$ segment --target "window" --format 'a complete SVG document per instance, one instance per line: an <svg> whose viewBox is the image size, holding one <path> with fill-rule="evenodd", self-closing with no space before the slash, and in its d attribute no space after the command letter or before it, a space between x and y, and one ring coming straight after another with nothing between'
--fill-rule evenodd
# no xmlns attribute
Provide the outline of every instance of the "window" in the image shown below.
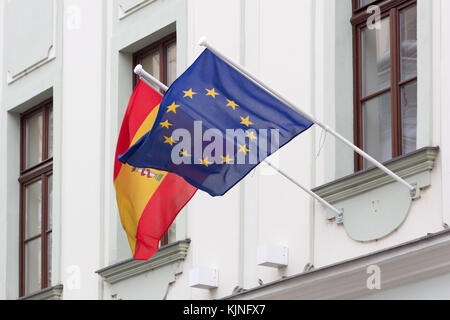
<svg viewBox="0 0 450 320"><path fill-rule="evenodd" d="M52 101L50 100L41 104L21 115L20 177L20 257L20 276L19 291L21 296L35 292L50 286L51 278L52 217L53 163L53 118Z"/></svg>
<svg viewBox="0 0 450 320"><path fill-rule="evenodd" d="M134 67L140 63L144 69L160 81L169 87L176 78L176 34L172 34L154 43L134 54L133 61ZM135 74L134 79L134 86L137 82L138 78Z"/></svg>
<svg viewBox="0 0 450 320"><path fill-rule="evenodd" d="M414 151L416 147L417 115L417 11L416 0L353 0L353 16L351 20L353 25L354 51L354 92L355 96L354 109L354 128L355 144L362 148L379 161L387 161L394 157ZM380 9L380 22L378 27L372 18L375 12L366 10L372 5L377 5ZM370 167L359 155L355 155L355 167L356 171Z"/></svg>
<svg viewBox="0 0 450 320"><path fill-rule="evenodd" d="M133 70L136 65L141 64L144 69L164 84L170 86L176 78L176 34L172 34L154 43L134 54L133 59ZM168 231L163 237L160 242L161 246L176 241L176 226L174 221ZM135 74L134 79L134 86L138 83L138 78ZM159 91L159 87L154 89Z"/></svg>

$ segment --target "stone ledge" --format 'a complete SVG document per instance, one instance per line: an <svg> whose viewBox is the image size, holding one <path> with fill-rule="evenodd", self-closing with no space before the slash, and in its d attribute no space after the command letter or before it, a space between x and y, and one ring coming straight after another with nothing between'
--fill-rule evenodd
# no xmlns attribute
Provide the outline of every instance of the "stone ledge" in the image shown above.
<svg viewBox="0 0 450 320"><path fill-rule="evenodd" d="M312 191L327 201L332 203L346 199L393 182L393 179L377 168L373 168L352 174L329 183L312 189ZM409 154L398 157L384 163L383 164L401 177L406 179L411 176L424 172L433 170L435 160L439 151L439 147L425 147Z"/></svg>
<svg viewBox="0 0 450 320"><path fill-rule="evenodd" d="M112 284L143 273L180 261L185 260L190 243L190 239L180 241L161 247L150 260L144 261L129 259L96 271L103 279L106 282Z"/></svg>
<svg viewBox="0 0 450 320"><path fill-rule="evenodd" d="M50 287L28 295L19 298L19 300L60 300L62 295L63 287L63 285L58 285L56 286Z"/></svg>

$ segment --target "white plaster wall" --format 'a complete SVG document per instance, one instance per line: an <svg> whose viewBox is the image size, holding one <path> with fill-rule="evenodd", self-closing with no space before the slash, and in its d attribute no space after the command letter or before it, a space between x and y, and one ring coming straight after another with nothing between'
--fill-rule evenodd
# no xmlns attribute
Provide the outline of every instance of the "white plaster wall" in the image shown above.
<svg viewBox="0 0 450 320"><path fill-rule="evenodd" d="M66 11L63 35L64 35L62 86L62 135L63 139L62 152L62 183L61 256L64 285L64 299L99 299L99 278L94 272L99 269L102 253L101 249L103 241L102 232L102 223L103 165L104 160L102 151L103 143L104 85L105 60L104 43L105 39L104 28L104 19L105 1L70 0L64 2L65 8L77 8L81 15L80 26L70 25L70 14ZM76 282L77 270L80 271L79 288Z"/></svg>
<svg viewBox="0 0 450 320"><path fill-rule="evenodd" d="M448 107L450 100L450 90L446 90L450 85L450 55L450 20L447 18L450 14L450 1L441 0L440 3L440 22L441 24L439 41L441 50L440 51L440 69L439 77L436 81L436 85L440 86L439 92L440 96L435 99L434 105L440 109L440 118L436 119L440 122L440 132L437 134L441 137L441 141L442 177L442 196L443 206L442 210L443 218L443 222L450 226L450 197L446 196L450 193L450 127L448 124L448 119L450 119L450 108Z"/></svg>
<svg viewBox="0 0 450 320"><path fill-rule="evenodd" d="M6 288L7 250L7 229L6 214L7 210L6 205L6 189L7 185L6 181L6 170L7 170L5 158L6 156L5 152L1 152L0 161L0 299L6 299ZM0 151L6 150L6 135L7 137L6 115L3 104L3 86L0 84ZM3 10L3 2L0 2L0 75L3 75L3 35L4 31L3 24L4 19L3 18L4 11Z"/></svg>
<svg viewBox="0 0 450 320"><path fill-rule="evenodd" d="M259 29L255 35L245 34L248 47L253 47L253 39L258 38L258 53L249 53L246 57L246 61L257 59L259 67L258 76L270 86L287 97L307 112L314 113L312 66L313 56L312 23L313 1L306 0L302 1L285 1L281 7L277 1L265 1L259 3ZM263 165L257 170L258 178L255 198L251 193L245 203L252 202L256 210L256 245L271 244L283 245L289 247L289 266L283 270L257 266L255 275L248 274L247 285L257 285L257 277L265 283L302 271L309 260L310 198L296 186L274 171ZM313 184L311 172L307 168L311 168L312 140L314 129L310 129L289 143L272 158L275 163L293 178L308 187ZM246 261L247 268L251 270L256 267L255 259ZM254 246L248 249L249 253L254 255L258 247ZM255 14L249 9L248 16ZM251 224L245 228L255 229Z"/></svg>

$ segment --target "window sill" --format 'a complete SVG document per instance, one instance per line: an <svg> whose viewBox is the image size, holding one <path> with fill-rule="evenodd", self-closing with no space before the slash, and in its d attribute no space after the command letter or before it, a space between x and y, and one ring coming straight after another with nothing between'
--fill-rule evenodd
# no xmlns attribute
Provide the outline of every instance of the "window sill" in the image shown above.
<svg viewBox="0 0 450 320"><path fill-rule="evenodd" d="M311 190L342 211L338 218L331 210L326 210L327 220L335 219L336 224L343 225L348 236L356 241L367 242L382 239L398 229L406 219L413 205L413 201L421 197L420 191L431 186L431 172L433 168L439 151L439 147L425 147L409 154L386 161L384 165L411 184L416 184L419 193L412 199L408 189L377 168L373 168L352 174Z"/></svg>
<svg viewBox="0 0 450 320"><path fill-rule="evenodd" d="M392 178L387 175L378 168L373 168L355 173L315 188L311 190L326 200L333 203L349 198L393 182ZM418 174L432 170L434 166L435 160L439 151L439 147L426 147L393 159L382 164L404 179ZM430 184L423 183L424 184L418 187L424 188Z"/></svg>
<svg viewBox="0 0 450 320"><path fill-rule="evenodd" d="M18 300L61 300L62 293L63 289L63 285L58 285L56 286L50 287L28 295L19 298Z"/></svg>
<svg viewBox="0 0 450 320"><path fill-rule="evenodd" d="M95 272L102 277L104 281L110 284L113 284L126 279L137 276L146 272L179 262L185 259L189 247L190 241L189 239L181 241L175 242L162 247L156 252L152 258L146 261L142 261L130 259L120 262L97 271Z"/></svg>

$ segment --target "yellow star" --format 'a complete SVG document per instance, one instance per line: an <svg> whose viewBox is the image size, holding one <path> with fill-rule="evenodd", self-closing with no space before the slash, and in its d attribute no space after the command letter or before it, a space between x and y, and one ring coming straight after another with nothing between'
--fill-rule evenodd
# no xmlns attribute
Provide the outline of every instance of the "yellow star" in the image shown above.
<svg viewBox="0 0 450 320"><path fill-rule="evenodd" d="M174 140L173 140L172 136L170 137L164 136L165 140L164 143L166 144L170 144L172 146L178 142Z"/></svg>
<svg viewBox="0 0 450 320"><path fill-rule="evenodd" d="M239 144L240 150L239 148L238 152L244 152L245 155L247 155L247 153L251 150L247 149L247 148L246 144L242 145Z"/></svg>
<svg viewBox="0 0 450 320"><path fill-rule="evenodd" d="M246 137L247 137L252 141L256 140L257 138L254 134L254 132L252 131L246 131Z"/></svg>
<svg viewBox="0 0 450 320"><path fill-rule="evenodd" d="M241 117L240 117L242 121L241 124L242 124L248 127L253 124L249 119L249 116L245 117L247 118Z"/></svg>
<svg viewBox="0 0 450 320"><path fill-rule="evenodd" d="M235 109L236 111L236 107L240 106L233 101L228 99L225 99L229 102L228 103L226 106L232 107L234 111Z"/></svg>
<svg viewBox="0 0 450 320"><path fill-rule="evenodd" d="M184 151L180 151L180 155L185 156L183 157L188 157L192 155L190 154L186 151L182 150Z"/></svg>
<svg viewBox="0 0 450 320"><path fill-rule="evenodd" d="M232 163L231 162L235 159L231 159L229 155L227 153L227 156L225 157L222 156L222 162L226 164Z"/></svg>
<svg viewBox="0 0 450 320"><path fill-rule="evenodd" d="M168 122L170 121L166 120L165 122L161 122L160 125L164 128L170 129L168 128L171 126L172 126L174 125Z"/></svg>
<svg viewBox="0 0 450 320"><path fill-rule="evenodd" d="M176 109L181 106L175 104L175 102L173 102L172 105L168 106L167 108L167 110L168 108L167 113L172 112L176 114Z"/></svg>
<svg viewBox="0 0 450 320"><path fill-rule="evenodd" d="M206 159L199 159L201 162L201 164L206 166L207 167L211 164L213 163L208 161L208 157L204 158Z"/></svg>
<svg viewBox="0 0 450 320"><path fill-rule="evenodd" d="M214 88L210 89L212 90L206 89L207 92L209 92L205 95L208 96L212 96L215 100L215 96L220 94L216 92Z"/></svg>
<svg viewBox="0 0 450 320"><path fill-rule="evenodd" d="M192 99L194 97L192 96L198 93L192 91L192 88L187 91L183 91L184 95L185 93L184 98L189 97Z"/></svg>

